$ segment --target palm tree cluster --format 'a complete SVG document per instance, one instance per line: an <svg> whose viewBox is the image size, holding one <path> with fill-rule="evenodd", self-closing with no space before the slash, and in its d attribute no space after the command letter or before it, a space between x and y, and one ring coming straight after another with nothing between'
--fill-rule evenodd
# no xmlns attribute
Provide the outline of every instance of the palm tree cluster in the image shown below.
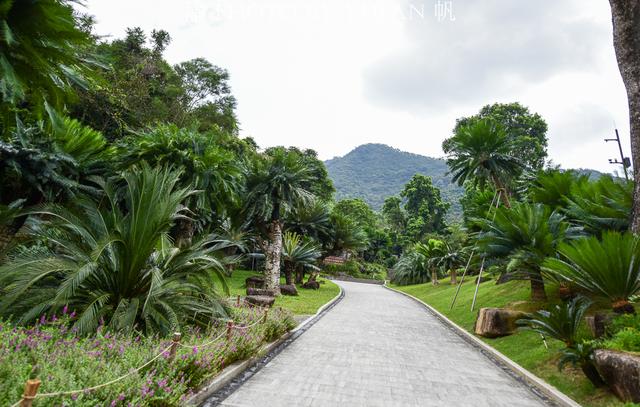
<svg viewBox="0 0 640 407"><path fill-rule="evenodd" d="M171 67L161 55L171 37L162 30L152 32L152 48L147 47L145 33L139 28L128 29L126 39L106 41L92 34L92 18L75 13L70 0L41 0L27 2L5 2L0 10L3 27L0 72L0 113L2 117L0 151L0 317L27 324L67 308L74 310L74 328L86 335L102 324L115 331L167 335L185 325L208 326L219 318L228 316L226 278L250 259L263 259L267 288L279 289L282 270L288 284L302 284L306 273L317 271L322 257L366 249L369 237L359 224L332 211L333 187L324 166L314 151L280 147L261 151L251 138L240 139L227 72L200 58Z"/></svg>

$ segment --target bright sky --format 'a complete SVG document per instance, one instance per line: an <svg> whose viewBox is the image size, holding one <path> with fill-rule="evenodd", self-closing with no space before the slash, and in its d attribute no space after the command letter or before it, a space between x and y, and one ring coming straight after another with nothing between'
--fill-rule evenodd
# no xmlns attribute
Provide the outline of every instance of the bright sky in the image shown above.
<svg viewBox="0 0 640 407"><path fill-rule="evenodd" d="M165 28L173 38L165 56L172 64L201 56L230 71L233 93L237 97L242 136L253 136L261 146L294 145L317 150L323 160L345 154L358 145L371 142L384 143L403 150L431 156L442 156L441 141L449 136L457 118L474 113L487 103L519 101L544 117L549 125L549 157L564 168L585 167L606 171L617 169L606 161L618 156L617 146L602 140L614 135L614 125L619 128L626 154L629 150L627 101L613 51L610 8L606 0L542 0L528 1L502 0L274 0L126 0L87 0L86 10L97 18L97 33L122 38L126 27L140 26L146 31Z"/></svg>

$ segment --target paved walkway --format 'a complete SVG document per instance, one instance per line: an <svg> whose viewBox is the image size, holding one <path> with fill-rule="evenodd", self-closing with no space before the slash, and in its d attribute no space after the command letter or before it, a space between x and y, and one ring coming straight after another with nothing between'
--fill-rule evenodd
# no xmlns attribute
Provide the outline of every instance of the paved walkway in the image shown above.
<svg viewBox="0 0 640 407"><path fill-rule="evenodd" d="M385 406L463 406L486 407L544 406L545 404L530 391L495 365L478 351L446 327L417 303L403 296L376 285L342 282L338 282L345 291L345 298L316 323L225 400L221 406Z"/></svg>

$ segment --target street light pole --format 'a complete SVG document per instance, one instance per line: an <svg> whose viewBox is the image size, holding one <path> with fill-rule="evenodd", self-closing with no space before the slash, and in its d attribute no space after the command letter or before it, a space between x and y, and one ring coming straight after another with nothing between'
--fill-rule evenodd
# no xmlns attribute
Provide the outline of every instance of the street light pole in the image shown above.
<svg viewBox="0 0 640 407"><path fill-rule="evenodd" d="M616 138L604 139L606 143L607 142L612 141L616 141L619 148L621 162L616 159L609 159L609 164L621 164L623 167L624 173L627 180L629 179L628 172L627 168L631 166L630 158L624 156L619 135L618 129L615 129Z"/></svg>

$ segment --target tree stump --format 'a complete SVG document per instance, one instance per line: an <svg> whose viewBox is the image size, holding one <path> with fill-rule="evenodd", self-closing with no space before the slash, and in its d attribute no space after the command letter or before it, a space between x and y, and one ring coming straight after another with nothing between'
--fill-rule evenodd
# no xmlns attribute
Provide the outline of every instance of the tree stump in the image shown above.
<svg viewBox="0 0 640 407"><path fill-rule="evenodd" d="M255 295L250 295L246 297L245 296L245 301L250 304L260 306L266 307L270 307L274 304L275 300L275 297L271 296Z"/></svg>
<svg viewBox="0 0 640 407"><path fill-rule="evenodd" d="M599 349L594 351L594 362L599 373L615 394L623 401L636 403L640 402L640 357L638 356L623 352L604 349Z"/></svg>
<svg viewBox="0 0 640 407"><path fill-rule="evenodd" d="M268 296L275 297L276 293L275 290L261 288L257 288L249 287L246 290L247 295L252 296Z"/></svg>
<svg viewBox="0 0 640 407"><path fill-rule="evenodd" d="M320 286L319 282L315 281L308 281L301 286L306 289L312 289L317 290L321 287Z"/></svg>
<svg viewBox="0 0 640 407"><path fill-rule="evenodd" d="M605 335L607 327L612 321L613 316L609 314L597 313L594 315L585 317L586 323L594 338L599 338Z"/></svg>
<svg viewBox="0 0 640 407"><path fill-rule="evenodd" d="M499 308L481 308L479 311L474 330L475 334L489 338L494 338L514 334L517 328L516 321L522 318L526 315L524 312Z"/></svg>
<svg viewBox="0 0 640 407"><path fill-rule="evenodd" d="M255 276L250 276L252 277L248 277L245 281L245 286L248 288L263 288L264 286L265 281L263 277Z"/></svg>
<svg viewBox="0 0 640 407"><path fill-rule="evenodd" d="M288 285L280 285L280 292L282 295L291 296L297 296L298 292L296 286L292 284Z"/></svg>

